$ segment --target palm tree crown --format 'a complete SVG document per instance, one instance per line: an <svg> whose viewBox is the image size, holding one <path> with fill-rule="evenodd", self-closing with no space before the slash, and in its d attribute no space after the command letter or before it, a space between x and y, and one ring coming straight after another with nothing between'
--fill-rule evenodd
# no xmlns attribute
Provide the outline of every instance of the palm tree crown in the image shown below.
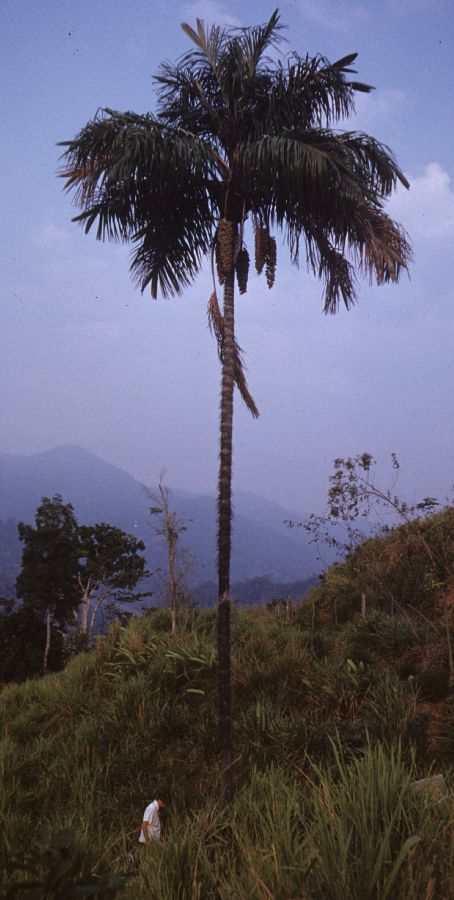
<svg viewBox="0 0 454 900"><path fill-rule="evenodd" d="M75 203L83 210L77 218L88 232L97 222L97 238L132 242L131 271L142 291L150 284L152 296L177 294L195 278L204 256L212 250L220 218L239 224L252 216L263 255L266 242L260 241L273 225L284 230L292 261L299 263L301 244L310 270L324 282L324 311L335 312L341 300L348 308L355 299L355 267L379 282L396 281L411 256L404 232L383 212L383 202L398 182L408 186L389 149L364 133L333 130L338 121L353 112L355 91L371 91L370 87L351 79L354 53L331 64L321 56L303 58L294 52L275 65L265 53L282 39L277 10L266 25L239 30L213 26L207 30L199 19L196 31L186 24L182 27L195 46L174 65L164 64L157 75L158 113L141 115L104 109L71 141L65 142L63 175L67 189L75 189Z"/></svg>

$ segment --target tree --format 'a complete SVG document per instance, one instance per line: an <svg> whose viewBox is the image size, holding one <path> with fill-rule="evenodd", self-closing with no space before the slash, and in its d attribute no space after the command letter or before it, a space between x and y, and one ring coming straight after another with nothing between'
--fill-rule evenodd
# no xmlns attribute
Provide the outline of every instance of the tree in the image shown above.
<svg viewBox="0 0 454 900"><path fill-rule="evenodd" d="M86 643L90 639L98 611L105 605L111 610L120 603L127 603L150 595L150 592L135 593L134 590L140 580L149 574L146 570L146 559L139 553L146 548L143 542L115 527L104 523L91 526L80 526L78 530L80 564L78 575L78 581L80 588L80 616L79 625L81 638Z"/></svg>
<svg viewBox="0 0 454 900"><path fill-rule="evenodd" d="M178 583L179 579L176 565L177 547L180 534L184 533L187 529L176 512L170 508L169 495L169 488L164 485L161 476L157 496L153 497L145 487L146 492L159 506L150 507L150 514L161 516L163 526L156 529L156 533L164 539L167 548L168 564L168 594L171 613L171 631L174 636L177 628L177 605Z"/></svg>
<svg viewBox="0 0 454 900"><path fill-rule="evenodd" d="M224 293L221 312L215 284L208 310L222 364L218 504L218 635L220 740L225 772L231 768L230 613L230 564L232 499L233 396L235 384L254 417L259 413L248 388L234 326L234 284L236 275L240 292L247 290L249 256L246 244L246 220L253 224L257 272L265 268L268 287L273 285L276 267L276 240L270 233L273 228L284 233L292 262L298 265L301 249L310 271L324 282L324 310L334 314L342 301L348 309L356 299L355 269L380 283L397 281L410 258L410 248L402 229L383 211L383 202L399 182L409 187L389 149L367 134L334 129L339 121L353 112L356 91L370 92L371 87L352 79L355 53L331 63L322 56L304 57L294 52L275 64L267 54L282 38L277 10L265 25L241 29L184 25L183 30L194 46L174 64L163 64L157 77L158 105L156 114L141 115L104 109L70 141L66 141L62 174L81 212L76 218L89 232L96 222L98 238L132 243L131 274L143 292L149 285L153 297L178 294L195 279L207 254L214 260Z"/></svg>
<svg viewBox="0 0 454 900"><path fill-rule="evenodd" d="M78 527L72 505L63 503L61 495L57 494L52 498L44 497L35 514L35 527L19 522L18 529L20 540L24 542L21 570L16 582L17 596L23 598L24 604L36 613L44 616L46 623L46 640L43 659L43 670L46 671L51 637L51 628L54 621L60 626L70 618L79 601L78 582L79 559L78 552Z"/></svg>
<svg viewBox="0 0 454 900"><path fill-rule="evenodd" d="M46 642L46 624L42 617L32 608L25 604L14 607L14 601L0 600L0 684L15 681L20 682L42 673L43 663L43 648ZM60 630L51 627L51 639L47 662L48 670L56 671L63 668L64 652L62 636Z"/></svg>
<svg viewBox="0 0 454 900"><path fill-rule="evenodd" d="M143 542L115 527L102 523L91 526L79 526L71 503L65 504L58 493L52 498L43 497L35 517L35 527L22 523L18 525L19 536L24 543L21 570L16 582L17 594L24 600L24 607L36 617L46 620L46 638L42 670L46 671L53 623L63 630L74 617L78 623L80 637L85 645L91 636L97 612L103 604L112 609L115 604L130 602L151 594L133 592L139 580L148 575L145 558L138 552L145 549Z"/></svg>

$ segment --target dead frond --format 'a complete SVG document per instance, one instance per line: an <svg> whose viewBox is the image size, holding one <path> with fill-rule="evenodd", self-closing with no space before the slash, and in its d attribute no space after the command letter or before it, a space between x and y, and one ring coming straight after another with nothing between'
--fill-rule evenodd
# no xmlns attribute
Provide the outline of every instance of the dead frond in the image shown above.
<svg viewBox="0 0 454 900"><path fill-rule="evenodd" d="M252 396L249 391L245 375L245 366L243 358L243 351L235 339L234 364L234 380L237 387L244 402L254 418L259 418L259 412ZM209 301L207 310L209 327L211 332L215 337L217 343L218 355L221 363L223 363L224 353L224 318L220 309L217 297L215 290L211 296Z"/></svg>

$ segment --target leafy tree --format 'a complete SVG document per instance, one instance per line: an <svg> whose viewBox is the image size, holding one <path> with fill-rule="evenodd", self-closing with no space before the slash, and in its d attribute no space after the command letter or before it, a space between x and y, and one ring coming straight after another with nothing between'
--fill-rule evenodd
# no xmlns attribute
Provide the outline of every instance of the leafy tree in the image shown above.
<svg viewBox="0 0 454 900"><path fill-rule="evenodd" d="M16 582L17 594L24 602L25 609L41 620L46 620L46 637L43 664L44 672L47 666L53 623L63 630L75 617L79 625L79 633L84 645L89 641L98 611L103 604L111 610L121 602L126 603L150 594L133 592L139 580L149 574L145 569L146 559L139 553L146 548L143 542L115 527L102 523L91 526L79 526L71 503L65 504L57 493L53 498L44 497L35 515L35 527L22 523L18 525L19 536L24 543L21 570Z"/></svg>
<svg viewBox="0 0 454 900"><path fill-rule="evenodd" d="M0 521L0 595L7 597L15 597L15 583L20 566L20 559L21 555L20 548L17 537L17 521L11 518L5 521Z"/></svg>
<svg viewBox="0 0 454 900"><path fill-rule="evenodd" d="M78 551L78 527L72 505L63 503L61 495L57 494L52 498L44 497L35 514L35 527L19 522L18 529L20 540L24 542L21 570L16 582L17 593L27 607L46 619L46 638L43 661L43 670L46 671L51 637L51 626L55 621L60 627L69 619L81 600L78 585L79 558Z"/></svg>
<svg viewBox="0 0 454 900"><path fill-rule="evenodd" d="M246 291L249 265L246 224L252 222L257 272L265 270L268 287L273 285L276 267L276 242L271 229L283 231L292 262L298 265L301 253L310 271L324 282L324 310L333 314L343 302L348 309L356 299L355 269L379 283L396 282L410 259L410 247L400 227L384 212L383 203L399 181L408 186L389 149L367 134L336 130L339 121L353 112L356 91L369 92L372 88L353 79L355 53L331 63L319 54L312 58L293 52L277 63L269 58L282 36L277 10L266 25L239 29L182 25L193 47L174 64L163 64L157 77L158 113L141 115L104 109L65 145L63 176L81 211L76 218L88 232L96 224L98 238L132 243L131 274L143 292L149 285L153 297L178 294L194 280L207 254L215 260L219 282L223 287L223 311L218 303L216 284L209 302L209 319L216 337L222 366L218 508L218 639L221 748L226 772L231 772L230 609L230 564L232 501L233 392L235 384L254 417L259 413L248 389L234 326L234 289L236 276L240 292Z"/></svg>
<svg viewBox="0 0 454 900"><path fill-rule="evenodd" d="M80 562L78 577L81 607L80 618L80 635L85 642L90 638L98 611L105 605L111 612L119 603L127 603L145 596L150 596L150 592L135 593L134 590L140 580L149 574L146 570L146 559L139 553L146 548L143 542L115 527L104 523L91 526L80 526L78 530Z"/></svg>
<svg viewBox="0 0 454 900"><path fill-rule="evenodd" d="M43 662L43 648L46 642L46 624L41 615L28 605L22 604L15 609L13 601L0 601L0 606L3 610L0 614L0 683L8 683L12 681L21 682L42 672ZM47 663L47 668L53 671L63 669L64 651L62 634L59 629L51 627L51 639Z"/></svg>

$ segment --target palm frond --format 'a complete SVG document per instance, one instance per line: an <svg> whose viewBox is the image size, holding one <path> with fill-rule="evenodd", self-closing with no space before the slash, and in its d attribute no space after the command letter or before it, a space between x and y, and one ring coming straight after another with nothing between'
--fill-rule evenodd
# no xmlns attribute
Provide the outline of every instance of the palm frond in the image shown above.
<svg viewBox="0 0 454 900"><path fill-rule="evenodd" d="M357 300L355 271L352 264L340 250L332 245L328 236L323 229L316 228L313 233L306 231L305 240L307 251L307 259L314 273L324 284L324 314L335 314L338 310L342 301L347 311Z"/></svg>
<svg viewBox="0 0 454 900"><path fill-rule="evenodd" d="M159 287L164 297L178 295L186 287L190 285L200 270L203 258L211 248L213 225L209 207L205 204L203 197L198 198L194 191L185 191L182 184L180 196L171 198L161 191L148 219L132 236L131 272L135 282L143 292L149 285L152 297L156 299ZM166 209L166 203L172 206L172 210ZM194 210L194 200L198 206Z"/></svg>
<svg viewBox="0 0 454 900"><path fill-rule="evenodd" d="M337 145L346 151L350 168L359 176L366 178L370 189L381 197L388 197L396 187L398 180L407 190L410 186L408 181L398 166L390 148L369 135L361 132L343 132L335 136Z"/></svg>
<svg viewBox="0 0 454 900"><path fill-rule="evenodd" d="M366 207L366 210L359 210L357 225L353 220L350 235L350 244L359 266L365 273L369 275L370 281L375 280L379 285L384 283L397 282L403 270L407 270L409 264L412 260L412 253L407 236L403 228L395 222L382 210Z"/></svg>
<svg viewBox="0 0 454 900"><path fill-rule="evenodd" d="M292 261L299 264L301 242L304 246L308 268L325 283L324 306L326 312L335 312L342 301L348 309L356 300L355 265L378 283L397 280L411 259L411 251L405 233L381 209L382 198L390 193L398 180L406 181L387 148L366 135L354 133L340 136L329 130L314 130L310 132L295 132L278 137L265 137L242 147L241 158L241 177L250 184L252 208L260 211L262 218L285 230Z"/></svg>
<svg viewBox="0 0 454 900"><path fill-rule="evenodd" d="M280 23L280 16L277 8L272 14L268 22L264 25L238 29L241 38L239 46L241 53L243 67L247 77L252 78L257 75L261 63L266 65L269 61L268 57L264 57L265 51L269 48L276 48L283 39L280 33L283 27Z"/></svg>
<svg viewBox="0 0 454 900"><path fill-rule="evenodd" d="M97 223L97 238L133 242L134 248L131 269L142 290L149 284L154 297L159 283L165 295L177 293L190 283L199 269L202 257L210 248L214 220L217 216L216 197L210 191L210 184L216 182L219 164L209 145L184 131L166 126L152 117L105 110L84 128L73 141L65 143L64 164L60 173L66 180L65 189L74 192L74 201L83 211L74 219L84 225L86 233Z"/></svg>
<svg viewBox="0 0 454 900"><path fill-rule="evenodd" d="M206 27L203 20L196 18L197 31L187 23L182 23L182 29L197 49L192 49L181 56L178 62L179 67L185 69L189 68L193 71L202 71L208 65L219 84L221 77L220 63L223 49L228 43L228 29L213 25Z"/></svg>
<svg viewBox="0 0 454 900"><path fill-rule="evenodd" d="M261 214L261 218L277 222L279 226L289 223L291 231L298 230L298 222L303 228L307 219L314 215L327 221L335 220L335 206L342 206L348 198L359 198L369 191L369 184L361 184L353 171L348 166L349 161L343 147L338 146L334 133L314 130L297 137L286 134L274 137L264 137L241 147L239 166L240 177L248 183L250 192L250 206ZM295 244L294 252L291 247L292 260L297 262L297 248Z"/></svg>

